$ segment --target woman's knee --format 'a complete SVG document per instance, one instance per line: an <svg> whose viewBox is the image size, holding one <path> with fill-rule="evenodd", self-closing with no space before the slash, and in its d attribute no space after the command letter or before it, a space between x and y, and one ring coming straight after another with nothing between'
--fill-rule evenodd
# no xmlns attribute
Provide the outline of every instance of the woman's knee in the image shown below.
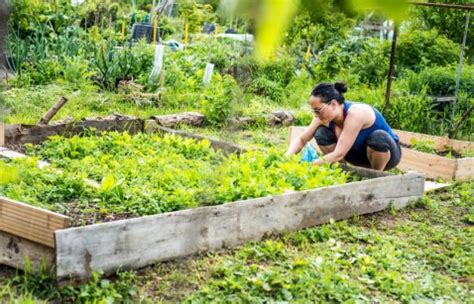
<svg viewBox="0 0 474 304"><path fill-rule="evenodd" d="M377 130L373 132L372 132L368 138L367 141L367 147L377 152L389 152L391 147L391 141L394 141L393 140L387 132L383 130Z"/></svg>
<svg viewBox="0 0 474 304"><path fill-rule="evenodd" d="M337 143L337 138L332 131L328 128L324 126L320 126L316 131L315 137L316 143L317 141L318 146L328 146Z"/></svg>

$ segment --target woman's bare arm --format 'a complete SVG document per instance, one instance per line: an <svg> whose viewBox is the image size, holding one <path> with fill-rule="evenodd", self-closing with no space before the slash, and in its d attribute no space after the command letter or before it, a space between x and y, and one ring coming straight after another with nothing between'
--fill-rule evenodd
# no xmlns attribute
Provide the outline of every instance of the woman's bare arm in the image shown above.
<svg viewBox="0 0 474 304"><path fill-rule="evenodd" d="M290 155L298 153L306 144L306 143L312 139L318 127L322 125L322 124L319 118L315 117L312 121L310 125L306 128L304 132L302 133L295 139L291 142L287 152L286 155Z"/></svg>

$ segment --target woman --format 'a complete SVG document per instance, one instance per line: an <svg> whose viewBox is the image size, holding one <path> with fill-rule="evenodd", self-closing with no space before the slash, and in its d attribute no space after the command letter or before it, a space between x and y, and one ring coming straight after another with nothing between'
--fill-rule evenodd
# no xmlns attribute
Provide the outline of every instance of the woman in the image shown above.
<svg viewBox="0 0 474 304"><path fill-rule="evenodd" d="M346 101L343 94L348 90L344 83L320 83L313 90L309 100L315 116L307 129L295 140L291 144L288 150L287 155L298 153L315 135L316 141L324 156L314 162L315 166L327 162L332 163L342 161L346 161L354 165L380 170L388 170L397 166L401 158L401 150L398 137L392 130L379 111L366 104Z"/></svg>

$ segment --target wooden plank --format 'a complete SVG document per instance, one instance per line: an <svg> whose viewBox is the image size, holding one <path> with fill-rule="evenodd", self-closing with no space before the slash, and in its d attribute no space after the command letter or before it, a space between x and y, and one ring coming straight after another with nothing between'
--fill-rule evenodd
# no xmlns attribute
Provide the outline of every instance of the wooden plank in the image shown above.
<svg viewBox="0 0 474 304"><path fill-rule="evenodd" d="M54 266L55 256L55 251L51 248L8 233L0 230L0 264L6 265L15 268L25 270L27 263L27 257L31 266L31 270L34 272L38 271L43 265L49 268Z"/></svg>
<svg viewBox="0 0 474 304"><path fill-rule="evenodd" d="M454 173L454 177L456 180L460 180L465 181L474 179L474 158L470 156L470 158L457 159L456 162L456 169Z"/></svg>
<svg viewBox="0 0 474 304"><path fill-rule="evenodd" d="M449 139L447 145L457 151L460 152L469 150L474 151L474 142Z"/></svg>
<svg viewBox="0 0 474 304"><path fill-rule="evenodd" d="M452 183L439 183L431 181L425 181L424 193L425 192L430 192L435 191L441 189L443 189L452 185Z"/></svg>
<svg viewBox="0 0 474 304"><path fill-rule="evenodd" d="M63 229L69 226L70 218L66 216L43 209L22 203L0 196L0 231L7 232L22 238L53 248L55 247L54 236L54 230Z"/></svg>
<svg viewBox="0 0 474 304"><path fill-rule="evenodd" d="M225 142L215 139L208 137L187 132L179 130L172 129L161 126L154 120L145 120L144 125L144 132L150 133L157 132L172 134L180 136L186 138L190 138L198 140L208 140L213 148L216 149L221 150L227 153L235 153L240 154L248 150L237 145Z"/></svg>
<svg viewBox="0 0 474 304"><path fill-rule="evenodd" d="M424 134L418 133L399 130L394 130L399 137L401 142L405 144L410 144L411 139L413 138L417 140L429 140L435 142L435 149L441 151L446 150L445 146L450 147L459 152L467 150L474 150L474 142L458 140L450 139L446 137L435 136Z"/></svg>
<svg viewBox="0 0 474 304"><path fill-rule="evenodd" d="M3 147L0 147L0 158L13 159L19 159L23 158L28 157L28 156L22 153L17 152ZM41 169L50 165L48 162L43 161L39 160L38 163L38 168L40 168Z"/></svg>
<svg viewBox="0 0 474 304"><path fill-rule="evenodd" d="M391 205L397 208L403 208L409 201L419 199L423 195L424 179L421 175L411 173L400 176L390 176L342 185L230 203L218 206L204 207L152 216L118 221L56 231L57 278L62 279L72 276L82 278L90 276L92 271L102 270L109 274L120 267L125 269L142 267L155 262L173 259L207 251L238 245L250 240L260 240L264 235L296 230L324 223L332 219L338 220L351 217L355 215L376 212L384 209Z"/></svg>
<svg viewBox="0 0 474 304"><path fill-rule="evenodd" d="M143 130L143 119L132 118L118 115L111 115L113 116L102 118L90 118L81 121L52 125L39 126L35 125L6 125L5 132L5 144L14 145L29 143L38 144L42 142L52 135L61 135L67 137L84 133L87 130L93 128L97 134L99 134L104 131L127 131L131 134L134 134Z"/></svg>
<svg viewBox="0 0 474 304"><path fill-rule="evenodd" d="M450 140L446 137L434 136L430 135L411 132L394 129L393 131L398 135L401 143L406 144L411 144L411 140L413 139L417 140L432 141L436 150L444 150L446 145L448 145L448 140Z"/></svg>
<svg viewBox="0 0 474 304"><path fill-rule="evenodd" d="M344 170L350 172L352 172L362 177L371 178L375 178L389 176L393 175L394 174L388 172L370 169L371 168L365 168L351 165L347 163L339 163L340 167Z"/></svg>
<svg viewBox="0 0 474 304"><path fill-rule="evenodd" d="M290 126L289 129L289 136L288 134L289 144L290 144L302 133L303 133L306 128L307 127L294 126ZM321 153L321 151L318 146L315 139L314 138L310 140L310 144L320 153Z"/></svg>
<svg viewBox="0 0 474 304"><path fill-rule="evenodd" d="M403 171L409 171L411 170L420 172L424 174L429 178L442 178L448 180L452 180L454 176L455 165L456 159L451 159L433 154L426 153L405 148L402 147L402 158L397 168Z"/></svg>
<svg viewBox="0 0 474 304"><path fill-rule="evenodd" d="M160 125L169 128L175 128L182 124L194 126L202 126L205 119L205 115L197 112L185 112L183 113L174 114L166 115L152 116L151 118L155 120Z"/></svg>

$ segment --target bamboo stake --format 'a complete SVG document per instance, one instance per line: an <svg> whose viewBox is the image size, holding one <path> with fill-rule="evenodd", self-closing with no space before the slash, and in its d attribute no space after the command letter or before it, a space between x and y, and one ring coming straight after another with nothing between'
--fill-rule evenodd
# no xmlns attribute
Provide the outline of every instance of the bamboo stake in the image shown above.
<svg viewBox="0 0 474 304"><path fill-rule="evenodd" d="M188 38L189 32L188 34L189 28L189 24L187 23L185 23L184 36L184 44L187 45L188 43Z"/></svg>
<svg viewBox="0 0 474 304"><path fill-rule="evenodd" d="M154 18L153 27L153 44L156 44L157 28L158 25L157 20L158 22L157 17Z"/></svg>

